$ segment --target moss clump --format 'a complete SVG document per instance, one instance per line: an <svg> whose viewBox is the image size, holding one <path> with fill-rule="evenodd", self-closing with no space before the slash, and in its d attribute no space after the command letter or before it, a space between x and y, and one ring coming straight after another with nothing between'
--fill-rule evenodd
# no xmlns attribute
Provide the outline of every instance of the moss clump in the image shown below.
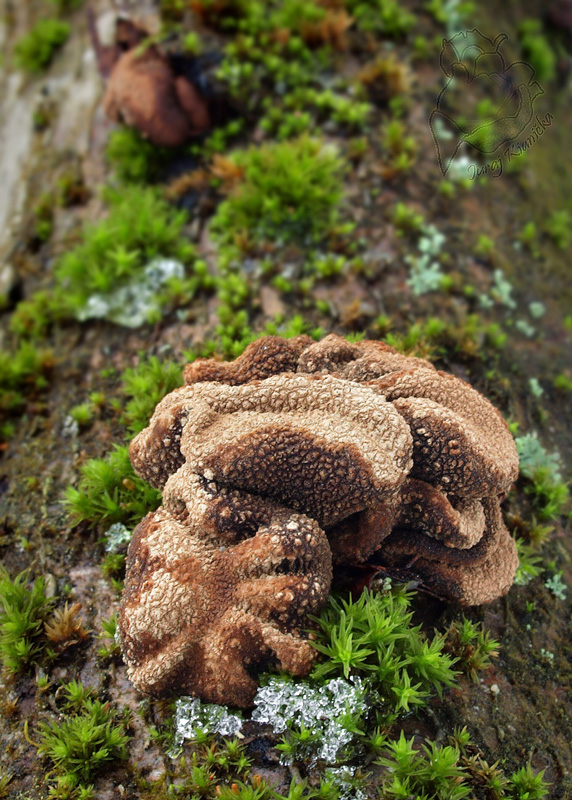
<svg viewBox="0 0 572 800"><path fill-rule="evenodd" d="M114 707L109 703L92 698L92 692L76 682L61 686L66 714L65 718L41 723L38 728L39 738L37 743L38 755L49 759L53 764L57 779L56 785L52 790L51 797L70 797L78 787L87 787L88 782L110 762L119 759L126 760L128 739L123 721ZM84 791L83 797L92 796Z"/></svg>
<svg viewBox="0 0 572 800"><path fill-rule="evenodd" d="M14 59L17 67L31 73L40 73L49 66L57 50L63 46L69 36L71 28L69 24L57 19L44 19L38 21L31 31L17 42L15 46Z"/></svg>
<svg viewBox="0 0 572 800"><path fill-rule="evenodd" d="M433 797L442 800L461 800L471 794L472 788L465 783L466 775L459 764L460 753L456 747L449 745L441 746L431 741L420 750L414 748L414 738L407 740L402 730L399 739L389 742L383 755L376 760L377 764L385 768L389 774L387 778L383 796L388 798Z"/></svg>
<svg viewBox="0 0 572 800"><path fill-rule="evenodd" d="M243 172L243 177L227 199L221 203L212 221L212 232L222 241L232 240L242 230L256 241L271 239L284 241L317 240L324 237L334 226L338 217L338 205L343 195L342 179L345 166L336 149L317 140L304 136L294 141L267 145L233 154L232 159Z"/></svg>
<svg viewBox="0 0 572 800"><path fill-rule="evenodd" d="M357 27L367 32L377 32L389 37L400 38L410 31L416 20L415 16L396 0L346 0L346 7L351 16L355 18Z"/></svg>
<svg viewBox="0 0 572 800"><path fill-rule="evenodd" d="M251 760L246 753L245 745L238 739L221 739L206 735L201 735L193 751L184 767L184 775L177 777L178 791L182 797L202 798L206 800L219 800L222 796L231 799L243 796L252 800L273 800L277 797L268 785L257 775L250 773ZM172 738L169 733L154 731L154 738L168 742L172 747ZM156 789L156 785L148 784L144 789ZM159 798L168 797L166 793Z"/></svg>
<svg viewBox="0 0 572 800"><path fill-rule="evenodd" d="M534 19L530 18L523 21L519 27L519 36L524 56L534 70L538 81L552 81L556 75L557 56L555 51L542 31L542 23L540 19Z"/></svg>
<svg viewBox="0 0 572 800"><path fill-rule="evenodd" d="M516 437L515 442L519 456L521 476L526 479L525 492L530 497L536 512L541 520L556 520L565 510L569 501L569 492L568 485L562 479L560 458L558 453L548 453L534 434L527 434Z"/></svg>
<svg viewBox="0 0 572 800"><path fill-rule="evenodd" d="M30 666L43 660L47 653L44 632L44 623L48 617L54 603L46 597L44 580L40 576L28 587L28 572L22 572L12 580L5 568L0 568L0 657L3 668L8 674L15 674Z"/></svg>
<svg viewBox="0 0 572 800"><path fill-rule="evenodd" d="M28 342L23 342L12 352L0 353L0 439L6 438L14 431L10 417L22 411L25 405L27 396L34 392L45 388L47 384L47 375L53 364L53 355L51 351L40 349Z"/></svg>
<svg viewBox="0 0 572 800"><path fill-rule="evenodd" d="M499 647L499 642L493 639L488 631L479 623L475 623L464 617L462 619L453 621L445 633L446 645L446 652L455 657L456 666L460 671L471 676L474 681L478 682L478 672L491 667L491 658L498 657Z"/></svg>
<svg viewBox="0 0 572 800"><path fill-rule="evenodd" d="M151 487L135 474L129 458L128 445L116 445L114 449L103 458L90 459L80 468L80 478L77 488L67 487L65 500L75 524L84 521L92 525L111 525L118 522L134 526L149 512L155 510L161 503L161 493ZM172 363L162 363L156 356L141 362L137 367L128 369L122 375L122 393L128 400L121 420L127 425L129 436L134 435L145 427L157 403L166 395L182 383L182 371L179 365ZM91 397L88 407L92 414L96 398Z"/></svg>
<svg viewBox="0 0 572 800"><path fill-rule="evenodd" d="M535 774L529 764L507 776L497 763L491 765L487 763L466 730L462 728L449 737L449 743L442 745L430 740L418 747L413 736L409 741L402 730L399 739L387 742L375 762L382 770L380 791L383 798L417 798L421 800L460 800L465 797L483 796L508 800L542 800L547 796L549 784L543 780L544 770Z"/></svg>
<svg viewBox="0 0 572 800"><path fill-rule="evenodd" d="M162 167L167 161L169 157L168 153L164 148L160 148L143 138L139 132L133 128L121 127L111 132L107 144L105 153L107 161L114 170L117 178L122 181L128 183L146 184L158 180Z"/></svg>
<svg viewBox="0 0 572 800"><path fill-rule="evenodd" d="M432 691L441 693L443 688L453 685L457 674L453 669L455 660L444 652L445 638L437 635L431 640L425 639L420 627L411 627L410 595L404 591L387 591L375 593L365 590L357 601L330 598L320 617L315 618L321 629L314 645L326 658L313 669L312 678L321 680L327 677L361 675L369 677L385 699L385 710L388 721L413 707L423 704Z"/></svg>
<svg viewBox="0 0 572 800"><path fill-rule="evenodd" d="M180 365L172 362L163 363L155 355L140 362L137 367L127 369L122 376L122 392L129 397L122 419L127 426L128 433L134 436L146 426L156 406L165 395L182 385L182 370Z"/></svg>
<svg viewBox="0 0 572 800"><path fill-rule="evenodd" d="M110 208L108 216L97 224L86 228L81 244L63 256L56 268L56 276L60 290L64 293L71 310L77 310L83 307L91 295L97 293L108 293L138 276L149 262L156 257L173 258L188 266L194 257L194 249L184 235L183 230L186 220L186 212L176 211L152 188L143 189L135 186L125 186L118 190L106 193Z"/></svg>
<svg viewBox="0 0 572 800"><path fill-rule="evenodd" d="M129 525L136 525L147 513L156 509L161 503L161 493L157 490L153 489L136 475L129 459L128 447L117 445L106 457L88 460L81 468L78 488L68 487L65 494L65 501L75 523L85 521L93 525L109 525L119 522Z"/></svg>
<svg viewBox="0 0 572 800"><path fill-rule="evenodd" d="M571 225L572 221L570 213L565 210L555 211L546 221L544 227L545 231L559 249L566 250L570 245L572 241Z"/></svg>

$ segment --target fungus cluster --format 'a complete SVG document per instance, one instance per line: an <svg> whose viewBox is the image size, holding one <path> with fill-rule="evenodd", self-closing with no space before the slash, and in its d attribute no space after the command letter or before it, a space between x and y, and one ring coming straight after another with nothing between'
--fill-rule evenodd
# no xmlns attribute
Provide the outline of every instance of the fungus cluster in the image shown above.
<svg viewBox="0 0 572 800"><path fill-rule="evenodd" d="M429 361L401 355L384 343L369 341L352 344L333 334L316 343L304 335L290 340L267 336L250 345L241 357L230 363L202 359L185 367L185 385L169 394L157 407L148 427L132 441L130 456L139 475L163 491L163 506L140 523L129 547L126 583L120 616L121 642L133 683L150 694L190 693L212 702L250 706L257 687L256 672L270 664L302 676L310 670L314 653L303 632L307 613L317 613L326 600L332 577L332 565L374 564L409 570L429 591L468 606L488 602L508 592L518 562L514 543L502 521L500 502L518 475L518 459L512 438L498 411L465 381L436 370Z"/></svg>

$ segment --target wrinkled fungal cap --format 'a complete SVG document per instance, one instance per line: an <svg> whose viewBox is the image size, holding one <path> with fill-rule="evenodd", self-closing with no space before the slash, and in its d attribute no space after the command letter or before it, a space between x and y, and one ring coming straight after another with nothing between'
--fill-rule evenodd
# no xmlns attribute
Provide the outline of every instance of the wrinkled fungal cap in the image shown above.
<svg viewBox="0 0 572 800"><path fill-rule="evenodd" d="M155 485L163 485L172 462L165 462L161 442L176 440L172 432L173 409L177 408L178 420L185 419L179 445L186 468L221 486L229 486L271 498L310 515L323 525L329 526L368 507L392 501L411 467L411 436L407 425L394 407L368 388L328 376L319 379L287 373L240 386L208 382L180 388L159 405L148 428L131 444L131 455L136 471ZM179 496L188 478L176 472L169 479L166 496Z"/></svg>
<svg viewBox="0 0 572 800"><path fill-rule="evenodd" d="M288 340L278 336L266 336L250 344L238 358L231 362L223 362L212 359L198 359L186 366L184 370L185 385L201 382L218 382L230 385L239 385L266 378L286 372L296 372L300 356L312 343L312 338L302 335Z"/></svg>
<svg viewBox="0 0 572 800"><path fill-rule="evenodd" d="M142 522L132 540L119 628L132 682L149 693L190 692L210 701L248 706L256 688L255 672L272 664L301 675L309 671L314 655L301 633L306 613L317 613L329 593L332 557L339 565L372 562L410 571L432 592L467 605L489 602L509 590L517 564L516 547L501 519L500 501L518 474L515 444L500 414L485 398L460 379L438 371L427 361L401 355L383 343L366 341L354 344L332 334L317 344L302 336L289 340L268 336L252 344L237 361L197 360L185 369L185 384L160 401L147 428L132 441L130 454L136 472L163 491L163 507Z"/></svg>
<svg viewBox="0 0 572 800"><path fill-rule="evenodd" d="M434 538L423 535L421 531L406 527L398 527L385 541L379 562L391 567L409 568L411 572L421 578L424 584L441 597L456 601L466 606L477 605L488 603L507 593L512 585L518 564L518 559L515 542L503 522L498 498L487 498L482 500L482 508L485 520L485 530L478 542L468 549L453 549Z"/></svg>
<svg viewBox="0 0 572 800"><path fill-rule="evenodd" d="M128 575L119 617L121 643L130 679L140 690L158 697L169 693L193 694L208 702L231 704L244 707L250 706L257 688L255 673L272 665L302 676L312 667L315 652L299 632L306 625L305 614L317 612L326 600L331 580L331 556L326 536L315 521L272 503L257 504L247 497L216 495L204 491L196 480L195 518L183 525L163 508L145 518L136 530L129 548L127 564ZM242 531L250 536L224 547L211 536L212 528L225 514L226 506L243 517Z"/></svg>

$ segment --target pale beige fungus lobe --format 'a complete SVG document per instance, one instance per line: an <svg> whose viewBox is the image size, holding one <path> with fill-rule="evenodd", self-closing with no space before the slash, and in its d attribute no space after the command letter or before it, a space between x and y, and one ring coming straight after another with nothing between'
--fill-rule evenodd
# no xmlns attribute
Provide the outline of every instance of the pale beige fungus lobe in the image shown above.
<svg viewBox="0 0 572 800"><path fill-rule="evenodd" d="M331 562L326 537L315 521L273 504L267 506L254 534L227 548L203 535L201 516L183 526L165 508L147 516L136 530L128 554L129 573L119 618L122 646L130 678L136 686L156 696L171 692L197 695L211 702L249 706L257 687L252 671L261 665L273 664L296 675L306 674L312 664L313 650L300 633L305 614L320 608L327 596L331 579Z"/></svg>
<svg viewBox="0 0 572 800"><path fill-rule="evenodd" d="M148 428L135 438L129 451L137 473L162 490L164 507L142 521L131 544L120 624L122 644L132 681L150 693L189 692L208 700L247 706L255 693L257 671L273 664L299 675L309 671L315 653L303 635L307 613L318 613L329 592L332 560L341 565L371 562L410 570L430 591L465 604L488 602L509 590L517 563L515 545L501 519L500 501L517 475L518 463L513 440L498 411L481 395L458 378L438 371L427 361L401 355L382 342L351 343L332 334L316 344L304 335L291 340L268 336L253 343L237 361L198 360L185 369L185 385L168 395L157 407Z"/></svg>

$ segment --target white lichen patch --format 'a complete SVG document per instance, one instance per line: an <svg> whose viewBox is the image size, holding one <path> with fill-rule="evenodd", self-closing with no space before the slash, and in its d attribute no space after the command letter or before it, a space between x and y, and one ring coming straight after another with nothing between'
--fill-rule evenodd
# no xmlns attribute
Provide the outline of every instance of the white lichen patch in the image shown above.
<svg viewBox="0 0 572 800"><path fill-rule="evenodd" d="M67 415L64 420L62 427L62 436L69 438L77 438L79 431L79 424L71 415Z"/></svg>
<svg viewBox="0 0 572 800"><path fill-rule="evenodd" d="M557 572L545 581L545 587L557 598L561 600L566 600L567 585L562 578L562 572Z"/></svg>
<svg viewBox="0 0 572 800"><path fill-rule="evenodd" d="M182 279L184 275L184 267L178 260L158 258L150 262L136 278L110 293L97 293L90 296L85 306L77 312L77 318L81 321L104 318L123 326L131 328L136 328L146 323L152 315L160 311L161 301L158 293L173 279Z"/></svg>
<svg viewBox="0 0 572 800"><path fill-rule="evenodd" d="M491 294L496 301L502 305L510 309L515 309L517 306L516 300L512 297L513 286L506 277L501 269L495 269L493 276L494 278L493 285L491 289Z"/></svg>
<svg viewBox="0 0 572 800"><path fill-rule="evenodd" d="M368 796L367 792L355 786L355 775L358 768L346 765L339 767L326 769L324 773L324 779L332 783L334 787L338 790L338 800L367 800Z"/></svg>
<svg viewBox="0 0 572 800"><path fill-rule="evenodd" d="M342 753L353 741L356 732L348 721L355 721L356 715L362 715L364 708L364 697L370 686L357 676L351 681L339 678L331 680L319 687L312 687L303 683L296 684L282 678L272 677L266 686L260 688L255 697L255 709L252 714L252 720L271 725L275 733L282 733L288 729L306 729L311 735L310 753L306 753L311 762L324 761L331 764L336 763ZM283 758L287 764L290 759Z"/></svg>
<svg viewBox="0 0 572 800"><path fill-rule="evenodd" d="M105 552L116 553L122 545L129 542L131 538L132 531L120 522L112 524L105 534Z"/></svg>
<svg viewBox="0 0 572 800"><path fill-rule="evenodd" d="M544 395L544 390L540 383L538 379L532 376L529 380L529 388L531 393L534 397L538 399Z"/></svg>
<svg viewBox="0 0 572 800"><path fill-rule="evenodd" d="M176 702L173 746L169 755L173 758L177 756L184 741L194 739L200 734L218 734L225 737L235 737L240 734L243 721L238 715L229 713L228 709L224 706L203 703L199 698L181 697Z"/></svg>
<svg viewBox="0 0 572 800"><path fill-rule="evenodd" d="M539 301L534 301L529 304L528 309L530 314L534 319L538 319L544 316L546 312L546 308L545 304Z"/></svg>
<svg viewBox="0 0 572 800"><path fill-rule="evenodd" d="M415 296L419 296L442 288L444 274L437 259L447 238L433 225L426 225L422 230L422 235L418 242L419 256L409 256L405 258L411 269L407 282Z"/></svg>
<svg viewBox="0 0 572 800"><path fill-rule="evenodd" d="M561 480L561 458L558 452L550 453L545 449L538 439L536 433L531 433L515 438L515 442L519 458L519 466L521 474L529 478L533 478L537 469L549 469L552 477L557 482Z"/></svg>

